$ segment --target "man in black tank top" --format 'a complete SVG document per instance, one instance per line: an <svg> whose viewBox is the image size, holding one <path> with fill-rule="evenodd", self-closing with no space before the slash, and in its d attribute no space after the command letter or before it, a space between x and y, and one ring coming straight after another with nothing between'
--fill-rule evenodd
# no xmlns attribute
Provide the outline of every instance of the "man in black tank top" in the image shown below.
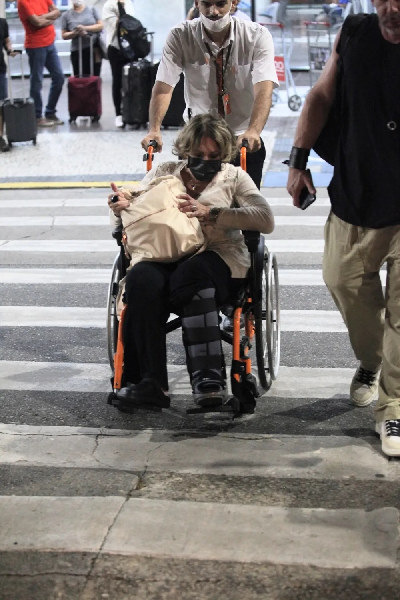
<svg viewBox="0 0 400 600"><path fill-rule="evenodd" d="M334 174L328 189L332 207L325 229L325 246L323 262L324 279L348 328L351 343L359 365L350 387L350 398L356 406L365 407L378 397L376 409L376 431L381 437L383 451L389 456L400 456L400 101L400 0L374 0L377 14L349 17L336 39L333 52L318 82L309 94L299 121L289 162L290 171L287 189L293 198L293 205L299 207L300 191L306 186L311 193L315 191L305 169L310 149L314 146L332 110L339 117L339 125L334 155ZM387 269L386 292L384 296L379 271L385 262Z"/></svg>

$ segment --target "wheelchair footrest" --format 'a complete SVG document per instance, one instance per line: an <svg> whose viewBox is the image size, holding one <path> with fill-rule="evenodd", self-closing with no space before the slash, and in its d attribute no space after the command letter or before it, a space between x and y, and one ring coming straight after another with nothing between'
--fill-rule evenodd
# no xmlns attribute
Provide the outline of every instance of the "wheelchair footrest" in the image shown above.
<svg viewBox="0 0 400 600"><path fill-rule="evenodd" d="M199 414L212 413L236 413L240 412L240 406L239 402L236 398L232 397L228 401L223 404L215 406L201 406L193 408L187 409L186 412L187 415Z"/></svg>
<svg viewBox="0 0 400 600"><path fill-rule="evenodd" d="M142 410L150 412L162 412L162 409L159 407L149 405L141 404L134 404L126 402L121 401L117 396L115 392L111 392L108 396L107 403L108 404L115 407L121 412L129 414L133 414L137 410Z"/></svg>

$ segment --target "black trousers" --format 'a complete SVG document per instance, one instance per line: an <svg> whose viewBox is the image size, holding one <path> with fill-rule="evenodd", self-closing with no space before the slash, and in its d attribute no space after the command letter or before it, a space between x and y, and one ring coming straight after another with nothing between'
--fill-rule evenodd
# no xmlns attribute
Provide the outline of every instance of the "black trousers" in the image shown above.
<svg viewBox="0 0 400 600"><path fill-rule="evenodd" d="M82 74L85 76L89 76L91 72L90 65L90 48L84 48L82 51ZM73 69L74 76L79 76L79 51L71 51L70 57ZM100 76L101 68L101 59L98 63L94 61L93 75Z"/></svg>
<svg viewBox="0 0 400 600"><path fill-rule="evenodd" d="M121 109L122 93L121 95L122 83L123 67L125 66L126 62L121 53L118 49L112 46L108 46L108 57L110 64L112 75L112 96L115 109L116 116L121 115Z"/></svg>
<svg viewBox="0 0 400 600"><path fill-rule="evenodd" d="M262 181L262 175L263 167L266 156L266 152L264 142L260 137L261 142L261 146L259 150L252 153L248 152L246 164L247 168L247 172L258 188L260 189ZM235 166L240 166L240 153L239 151L235 159L232 163Z"/></svg>
<svg viewBox="0 0 400 600"><path fill-rule="evenodd" d="M124 334L125 343L124 360L124 370L126 381L138 384L144 377L155 378L164 390L168 389L166 335L165 326L171 311L179 314L184 306L190 303L194 295L203 289L212 288L216 290L217 305L222 305L238 290L245 280L239 279L232 279L229 267L215 252L207 251L191 258L172 263L140 262L128 271L126 282L126 297L127 307Z"/></svg>

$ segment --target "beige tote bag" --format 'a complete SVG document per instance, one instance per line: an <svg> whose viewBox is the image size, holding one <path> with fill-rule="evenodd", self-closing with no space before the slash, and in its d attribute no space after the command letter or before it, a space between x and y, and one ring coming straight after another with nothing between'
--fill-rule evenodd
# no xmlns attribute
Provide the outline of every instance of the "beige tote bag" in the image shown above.
<svg viewBox="0 0 400 600"><path fill-rule="evenodd" d="M198 218L189 218L177 208L182 201L176 197L186 191L183 184L176 176L169 175L153 179L146 190L138 193L133 199L129 208L121 212L122 223L125 235L125 249L130 258L131 266L141 261L174 262L185 256L193 254L204 248L204 237Z"/></svg>

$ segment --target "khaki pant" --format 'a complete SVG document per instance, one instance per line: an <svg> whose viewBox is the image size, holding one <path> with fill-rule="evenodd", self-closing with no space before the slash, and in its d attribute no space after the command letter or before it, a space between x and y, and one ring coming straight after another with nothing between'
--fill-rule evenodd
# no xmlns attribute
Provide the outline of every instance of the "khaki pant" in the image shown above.
<svg viewBox="0 0 400 600"><path fill-rule="evenodd" d="M389 419L400 419L400 226L373 229L354 226L343 221L331 213L325 226L325 246L323 262L323 276L327 285L348 329L352 347L357 358L365 369L375 371L382 365L376 414L377 423ZM379 274L380 268L386 261L387 268L386 291L384 295Z"/></svg>

